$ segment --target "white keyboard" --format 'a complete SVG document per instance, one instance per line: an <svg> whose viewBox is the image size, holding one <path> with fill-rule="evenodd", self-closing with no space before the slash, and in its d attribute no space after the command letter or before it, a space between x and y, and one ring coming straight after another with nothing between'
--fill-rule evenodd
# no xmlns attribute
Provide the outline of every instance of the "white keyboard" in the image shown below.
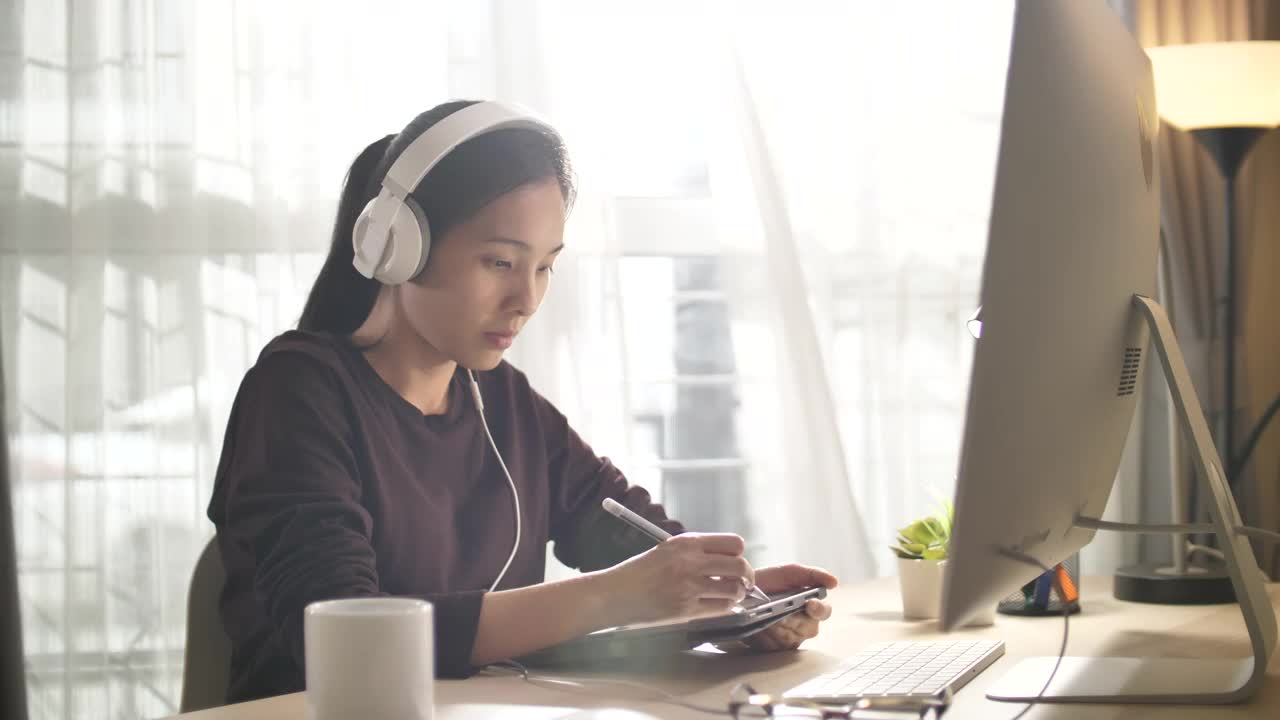
<svg viewBox="0 0 1280 720"><path fill-rule="evenodd" d="M850 703L862 697L934 697L955 692L1004 653L1003 641L975 640L971 641L905 642L891 642L872 645L830 671L813 678L786 692L783 698L828 703Z"/></svg>

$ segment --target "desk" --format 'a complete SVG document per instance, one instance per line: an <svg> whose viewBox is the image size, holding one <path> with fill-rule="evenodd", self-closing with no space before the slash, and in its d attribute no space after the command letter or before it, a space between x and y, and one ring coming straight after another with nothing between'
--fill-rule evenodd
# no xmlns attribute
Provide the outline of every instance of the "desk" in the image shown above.
<svg viewBox="0 0 1280 720"><path fill-rule="evenodd" d="M997 615L995 626L942 635L933 621L903 622L896 578L883 578L834 590L829 597L835 611L819 635L798 651L768 654L727 654L695 653L677 657L663 667L613 676L658 687L696 704L721 706L735 682L745 679L762 692L778 693L826 670L869 643L888 640L975 637L1000 638L1006 643L1006 654L959 692L946 720L999 720L1012 717L1023 705L987 701L984 692L1022 657L1057 654L1061 641L1062 617L1026 618ZM1082 613L1071 617L1068 655L1196 657L1242 657L1251 654L1237 605L1165 606L1121 602L1112 597L1110 576L1083 578ZM714 716L656 702L608 700L604 689L593 688L590 694L529 684L517 678L482 675L468 680L436 682L437 720L468 720L493 717L557 718L569 713L555 708L627 707L663 718L705 720ZM1024 717L1034 719L1134 719L1280 718L1280 659L1273 655L1265 685L1248 704L1231 706L1039 705ZM185 720L302 720L306 717L303 693L299 693L179 716ZM1267 585L1274 606L1280 605L1280 583Z"/></svg>

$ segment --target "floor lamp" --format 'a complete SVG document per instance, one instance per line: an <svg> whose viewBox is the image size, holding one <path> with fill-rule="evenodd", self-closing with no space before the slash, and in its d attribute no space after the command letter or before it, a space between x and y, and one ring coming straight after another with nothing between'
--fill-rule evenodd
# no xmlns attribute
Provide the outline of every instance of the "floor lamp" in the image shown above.
<svg viewBox="0 0 1280 720"><path fill-rule="evenodd" d="M1234 211L1237 175L1250 149L1262 135L1280 124L1280 41L1246 41L1163 46L1146 49L1153 64L1158 113L1169 126L1192 134L1215 162L1224 179L1226 280L1215 302L1223 304L1223 382L1225 403L1215 428L1217 448L1232 490L1246 456L1238 456L1235 416L1238 256L1238 237ZM1188 565L1186 535L1174 535L1172 567L1141 566L1120 569L1116 577L1116 595L1122 599L1175 604L1230 602L1235 598L1227 575ZM1171 473L1174 523L1188 522L1187 512L1194 512L1194 484L1189 508L1185 508L1176 473ZM1275 412L1268 412L1251 434L1245 449L1251 449L1264 424Z"/></svg>

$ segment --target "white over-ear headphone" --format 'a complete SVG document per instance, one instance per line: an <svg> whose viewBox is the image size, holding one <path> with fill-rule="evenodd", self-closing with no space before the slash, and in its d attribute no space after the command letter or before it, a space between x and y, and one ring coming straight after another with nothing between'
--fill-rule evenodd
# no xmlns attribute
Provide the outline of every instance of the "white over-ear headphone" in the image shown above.
<svg viewBox="0 0 1280 720"><path fill-rule="evenodd" d="M382 180L379 194L366 205L356 221L353 232L354 267L364 276L392 286L406 282L421 272L429 255L432 238L428 219L419 205L410 194L436 164L459 145L479 135L505 128L527 128L559 136L553 128L530 111L517 105L488 101L465 107L443 118L412 141L397 157Z"/></svg>

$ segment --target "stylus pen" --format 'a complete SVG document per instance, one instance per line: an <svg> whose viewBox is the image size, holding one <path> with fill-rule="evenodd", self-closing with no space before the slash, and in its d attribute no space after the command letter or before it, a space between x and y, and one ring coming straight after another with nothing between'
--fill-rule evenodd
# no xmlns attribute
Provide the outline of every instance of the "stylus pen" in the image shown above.
<svg viewBox="0 0 1280 720"><path fill-rule="evenodd" d="M670 539L672 535L611 498L605 498L602 503L602 509L658 542L664 542ZM769 597L757 587L753 585L748 589L751 596L764 601L769 601Z"/></svg>

